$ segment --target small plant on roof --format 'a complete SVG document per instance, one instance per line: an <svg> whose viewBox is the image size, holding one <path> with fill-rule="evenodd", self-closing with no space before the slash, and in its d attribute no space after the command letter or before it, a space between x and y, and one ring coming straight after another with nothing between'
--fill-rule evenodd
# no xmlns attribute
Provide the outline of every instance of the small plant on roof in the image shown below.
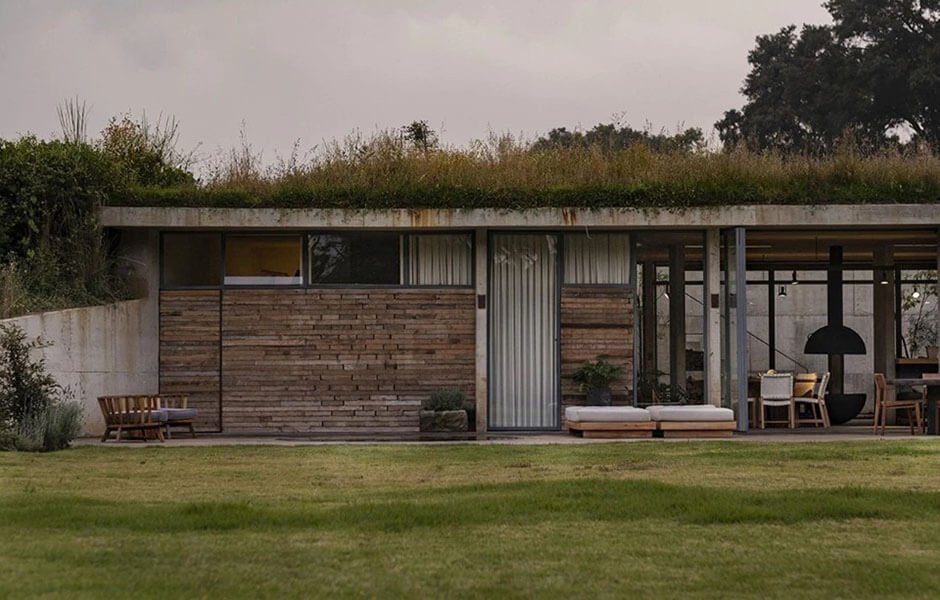
<svg viewBox="0 0 940 600"><path fill-rule="evenodd" d="M623 367L610 363L607 356L601 355L594 360L583 363L572 375L574 382L578 384L581 391L586 392L589 404L606 406L610 404L611 396L610 383L623 374Z"/></svg>

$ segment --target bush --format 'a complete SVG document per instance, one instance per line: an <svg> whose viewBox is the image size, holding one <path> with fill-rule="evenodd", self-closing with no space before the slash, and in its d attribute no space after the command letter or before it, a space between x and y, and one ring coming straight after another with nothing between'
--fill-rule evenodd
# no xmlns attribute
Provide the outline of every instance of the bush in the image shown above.
<svg viewBox="0 0 940 600"><path fill-rule="evenodd" d="M48 346L39 339L29 341L22 329L14 325L0 325L0 449L16 449L28 451L50 451L65 448L81 432L82 418L82 407L80 403L70 399L70 390L61 387L47 371L45 361L42 357L34 359L31 355L34 350Z"/></svg>
<svg viewBox="0 0 940 600"><path fill-rule="evenodd" d="M57 398L62 390L48 372L43 358L35 359L31 357L32 351L49 345L38 339L28 342L24 331L16 325L0 325L0 421L16 426L30 417L44 412Z"/></svg>
<svg viewBox="0 0 940 600"><path fill-rule="evenodd" d="M460 390L440 390L431 394L429 398L422 403L422 409L430 411L444 411L465 410L469 404L469 400L464 392Z"/></svg>
<svg viewBox="0 0 940 600"><path fill-rule="evenodd" d="M0 451L14 450L16 447L16 442L17 436L6 424L0 423Z"/></svg>
<svg viewBox="0 0 940 600"><path fill-rule="evenodd" d="M14 433L15 437L14 445L16 450L33 452L61 450L68 447L70 442L81 433L83 407L78 401L69 400L50 405L40 412L28 415L18 426Z"/></svg>

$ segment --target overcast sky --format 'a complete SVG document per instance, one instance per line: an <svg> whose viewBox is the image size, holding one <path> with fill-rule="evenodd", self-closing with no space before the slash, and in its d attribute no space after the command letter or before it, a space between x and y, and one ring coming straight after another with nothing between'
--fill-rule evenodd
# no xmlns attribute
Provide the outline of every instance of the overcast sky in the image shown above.
<svg viewBox="0 0 940 600"><path fill-rule="evenodd" d="M45 137L59 133L55 107L75 95L90 105L89 133L97 134L111 116L124 112L173 115L179 121L184 150L200 145L201 155L237 145L242 121L253 147L265 150L265 160L287 152L298 138L305 149L357 129L367 132L424 119L450 144L463 145L492 131L537 135L557 126L588 128L624 113L624 122L640 128L647 120L656 127L699 126L708 132L724 110L742 104L739 88L747 71L746 57L757 35L776 31L788 24L830 22L820 0L665 0L633 1L522 0L448 2L444 0L248 1L199 0L138 2L121 0L51 1L0 0L0 139L31 132Z"/></svg>

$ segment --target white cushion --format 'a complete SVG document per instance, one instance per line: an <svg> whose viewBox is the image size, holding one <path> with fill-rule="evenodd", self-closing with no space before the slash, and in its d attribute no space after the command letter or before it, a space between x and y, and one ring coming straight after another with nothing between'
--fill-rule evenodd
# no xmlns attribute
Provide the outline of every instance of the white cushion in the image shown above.
<svg viewBox="0 0 940 600"><path fill-rule="evenodd" d="M712 405L684 405L678 406L654 405L646 408L654 421L679 421L702 422L721 422L734 420L734 415L731 409L716 407Z"/></svg>
<svg viewBox="0 0 940 600"><path fill-rule="evenodd" d="M605 407L599 406L575 406L566 408L565 416L568 421L577 422L649 422L651 419L649 412L643 409L634 407L618 406Z"/></svg>

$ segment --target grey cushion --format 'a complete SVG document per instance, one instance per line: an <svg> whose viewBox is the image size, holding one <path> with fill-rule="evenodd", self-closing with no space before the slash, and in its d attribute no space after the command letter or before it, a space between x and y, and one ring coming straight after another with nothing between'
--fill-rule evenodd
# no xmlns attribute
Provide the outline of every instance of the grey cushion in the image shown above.
<svg viewBox="0 0 940 600"><path fill-rule="evenodd" d="M159 409L167 414L167 419L169 422L193 419L198 416L198 410L193 408L165 408Z"/></svg>
<svg viewBox="0 0 940 600"><path fill-rule="evenodd" d="M734 415L731 409L717 407L710 405L684 405L678 406L654 405L646 408L654 421L677 421L700 422L721 422L734 420Z"/></svg>
<svg viewBox="0 0 940 600"><path fill-rule="evenodd" d="M632 407L611 407L589 406L587 407L567 407L565 414L566 419L573 422L650 422L650 414L644 409Z"/></svg>
<svg viewBox="0 0 940 600"><path fill-rule="evenodd" d="M140 424L142 417L140 412L136 411L131 411L124 413L120 413L115 416L116 424L128 425L133 424ZM168 419L167 409L155 409L150 412L150 422L155 422L162 423L167 421Z"/></svg>

